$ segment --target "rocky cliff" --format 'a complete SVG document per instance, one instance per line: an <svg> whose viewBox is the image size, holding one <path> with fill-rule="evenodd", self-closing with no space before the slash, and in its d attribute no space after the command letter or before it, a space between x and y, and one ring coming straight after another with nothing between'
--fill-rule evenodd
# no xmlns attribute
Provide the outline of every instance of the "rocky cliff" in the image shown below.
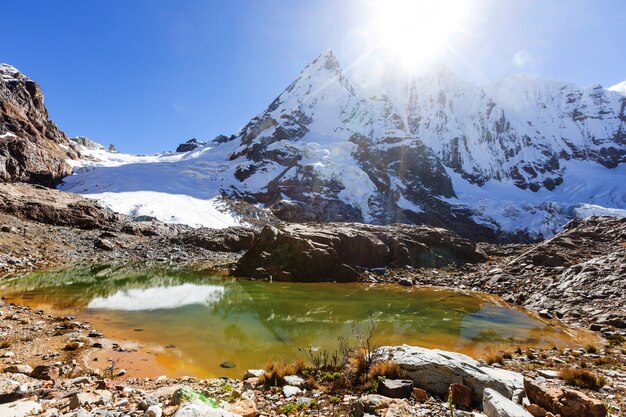
<svg viewBox="0 0 626 417"><path fill-rule="evenodd" d="M59 183L61 179L73 172L66 160L78 157L77 153L72 149L66 136L49 118L41 89L35 82L10 65L0 63L0 180L8 182L22 181L49 186L53 186Z"/></svg>

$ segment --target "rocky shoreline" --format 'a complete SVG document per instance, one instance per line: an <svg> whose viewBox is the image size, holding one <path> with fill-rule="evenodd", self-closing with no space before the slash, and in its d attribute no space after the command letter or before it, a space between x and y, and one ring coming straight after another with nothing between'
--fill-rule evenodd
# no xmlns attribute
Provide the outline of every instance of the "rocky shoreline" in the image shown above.
<svg viewBox="0 0 626 417"><path fill-rule="evenodd" d="M626 389L625 323L626 288L622 278L626 272L626 219L596 218L568 224L562 233L537 245L498 245L465 241L442 229L412 226L367 226L343 224L329 227L317 224L240 227L216 230L166 224L150 219L133 219L106 211L93 202L76 195L24 184L0 184L0 275L11 276L35 270L86 263L144 262L216 269L228 273L256 271L262 279L268 271L288 272L281 278L291 280L298 274L288 269L295 259L309 259L309 268L340 268L350 272L349 279L371 282L395 282L401 285L428 285L496 294L507 302L536 312L543 318L597 331L604 341L602 346L587 346L572 350L530 350L506 352L493 360L489 369L511 369L529 381L524 391L528 397L537 383L541 388L534 404L566 417L558 398L600 410L577 415L621 415L625 409L622 403ZM5 372L0 376L0 415L142 416L243 415L355 415L372 414L380 416L451 415L445 392L433 388L401 400L378 396L376 390L351 387L338 390L326 381L303 386L292 396L287 396L282 386L266 387L255 384L254 378L205 380L193 378L125 378L120 369L94 371L94 366L85 366L85 359L91 350L104 348L98 331L71 318L58 318L19 305L1 304L0 330L2 334L1 363ZM563 368L590 369L607 382L601 390L567 388L558 375ZM480 409L488 415L518 415L498 411L502 404L513 407L496 394L482 395L466 405L452 406L459 417ZM197 398L214 398L218 403L208 406ZM412 378L415 389L424 386L424 379ZM445 384L472 385L462 378ZM320 278L320 270L310 269L312 279ZM289 251L284 250L285 238L290 242ZM281 279L280 274L271 273L271 279ZM191 398L180 401L181 392ZM402 372L410 374L410 366Z"/></svg>

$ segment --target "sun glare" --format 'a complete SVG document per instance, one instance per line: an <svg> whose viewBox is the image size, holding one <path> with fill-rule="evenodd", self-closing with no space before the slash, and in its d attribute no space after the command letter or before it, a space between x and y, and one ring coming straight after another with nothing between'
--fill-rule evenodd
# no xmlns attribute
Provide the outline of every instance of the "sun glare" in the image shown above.
<svg viewBox="0 0 626 417"><path fill-rule="evenodd" d="M373 3L371 20L372 24L373 35L376 39L379 47L401 63L406 69L412 69L420 65L429 63L437 59L446 49L452 36L456 32L462 32L469 18L469 0L381 0Z"/></svg>

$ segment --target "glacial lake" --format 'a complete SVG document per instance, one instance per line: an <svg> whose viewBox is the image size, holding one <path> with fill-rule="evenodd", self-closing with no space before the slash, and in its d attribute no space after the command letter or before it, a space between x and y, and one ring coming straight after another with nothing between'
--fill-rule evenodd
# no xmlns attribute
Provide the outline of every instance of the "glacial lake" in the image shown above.
<svg viewBox="0 0 626 417"><path fill-rule="evenodd" d="M37 272L21 278L0 281L0 292L7 302L19 303L57 315L71 315L103 332L106 338L121 342L126 352L115 352L110 349L94 349L88 359L90 367L102 369L115 360L117 368L125 368L130 376L184 376L210 377L223 376L240 377L246 369L263 367L270 359L287 361L304 358L298 347L335 350L339 336L352 336L355 324L365 329L371 316L377 324L374 340L377 345L407 344L462 352L478 358L490 353L537 346L581 346L583 335L562 327L552 325L505 304L493 297L421 287L357 283L294 283L236 280L207 272L127 266L91 266L59 271ZM228 361L234 368L221 367Z"/></svg>

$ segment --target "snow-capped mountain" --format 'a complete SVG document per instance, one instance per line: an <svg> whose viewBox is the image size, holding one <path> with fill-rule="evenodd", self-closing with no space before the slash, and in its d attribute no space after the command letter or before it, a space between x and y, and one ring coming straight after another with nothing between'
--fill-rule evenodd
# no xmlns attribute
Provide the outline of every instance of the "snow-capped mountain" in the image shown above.
<svg viewBox="0 0 626 417"><path fill-rule="evenodd" d="M364 87L350 80L331 51L326 52L309 64L292 84L235 135L217 137L212 143L186 153L155 156L147 161L113 167L97 167L105 163L87 163L77 175L66 178L63 188L111 202L116 193L147 191L190 196L202 200L225 196L263 205L285 220L304 221L424 222L451 228L467 235L493 238L498 230L539 237L552 234L570 218L596 213L626 214L626 96L615 88L611 92L598 85L582 89L568 83L518 76L481 87L441 67L417 76L394 73L382 77L376 85Z"/></svg>

